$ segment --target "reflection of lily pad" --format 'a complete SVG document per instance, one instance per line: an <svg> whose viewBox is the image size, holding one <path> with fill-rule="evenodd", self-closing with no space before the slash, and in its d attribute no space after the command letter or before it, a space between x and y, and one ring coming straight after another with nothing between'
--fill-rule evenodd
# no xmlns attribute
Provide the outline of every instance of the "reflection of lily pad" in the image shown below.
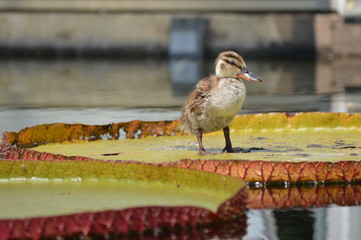
<svg viewBox="0 0 361 240"><path fill-rule="evenodd" d="M357 206L361 205L361 197L360 193L361 189L361 185L356 185L346 184L348 185L332 186L324 186L302 187L272 188L266 188L248 189L249 202L248 207L251 209L262 209L266 208L279 209L303 208L320 207L325 207L330 205L351 206Z"/></svg>
<svg viewBox="0 0 361 240"><path fill-rule="evenodd" d="M132 231L141 232L162 228L171 228L177 226L183 228L190 228L228 221L242 214L245 207L244 183L238 179L200 171L171 168L165 168L135 164L123 164L106 162L66 161L57 162L37 161L15 161L1 160L0 165L0 200L2 204L2 210L0 214L0 239L24 238L32 234L44 237L69 236L81 233L86 235L97 234L128 234Z"/></svg>
<svg viewBox="0 0 361 240"><path fill-rule="evenodd" d="M358 135L361 131L361 114L317 113L301 113L292 115L280 113L262 114L238 116L231 125L233 145L253 149L250 153L221 154L213 156L204 156L200 157L196 155L197 145L194 136L179 136L183 133L176 130L179 125L179 121L167 122L143 122L137 121L100 126L58 124L42 125L25 129L17 133L5 133L2 152L5 157L11 159L17 158L28 159L52 159L56 160L69 159L93 159L135 161L151 163L160 163L164 166L170 165L176 167L193 168L240 177L250 181L260 181L264 182L277 181L297 182L302 181L349 181L361 179L360 164L361 149L359 143ZM224 140L221 132L205 135L204 140L206 147L218 152L224 146ZM122 137L131 138L137 137L141 139L127 139L115 140ZM39 146L30 150L16 147L33 147ZM144 138L148 136L164 136L159 138ZM97 139L104 139L99 141L91 141Z"/></svg>

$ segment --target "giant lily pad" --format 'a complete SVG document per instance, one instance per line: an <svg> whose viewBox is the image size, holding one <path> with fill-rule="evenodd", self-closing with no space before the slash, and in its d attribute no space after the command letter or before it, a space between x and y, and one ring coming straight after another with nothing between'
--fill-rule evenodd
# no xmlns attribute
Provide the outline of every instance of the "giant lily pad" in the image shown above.
<svg viewBox="0 0 361 240"><path fill-rule="evenodd" d="M282 181L293 182L316 181L320 182L351 181L361 180L361 150L358 137L361 130L361 114L337 113L300 113L296 114L273 113L267 114L244 115L236 117L231 125L233 145L252 149L250 153L221 154L212 156L197 156L197 145L194 137L185 135L178 130L179 121L142 122L138 121L97 126L77 124L46 124L24 129L17 133L5 133L1 150L1 154L7 159L78 160L89 160L94 159L128 161L192 169L192 168L239 177L249 182L277 182ZM218 151L224 146L222 132L207 134L204 138L206 147ZM151 136L162 136L157 138Z"/></svg>
<svg viewBox="0 0 361 240"><path fill-rule="evenodd" d="M160 235L176 229L180 231L194 231L198 229L211 228L216 224L217 231L208 231L207 238L216 236L222 228L223 224L227 223L227 229L230 225L234 227L233 231L241 235L245 233L245 217L243 213L246 199L243 180L200 171L133 164L125 164L94 161L90 162L84 161L38 161L0 160L0 198L2 209L0 213L0 239L33 239L77 236L106 235L122 236L133 234L140 236L147 235Z"/></svg>

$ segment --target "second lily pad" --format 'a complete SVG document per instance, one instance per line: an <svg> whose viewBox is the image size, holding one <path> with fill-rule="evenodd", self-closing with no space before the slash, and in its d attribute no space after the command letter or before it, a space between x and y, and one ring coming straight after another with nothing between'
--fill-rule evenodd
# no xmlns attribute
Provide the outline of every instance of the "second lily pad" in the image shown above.
<svg viewBox="0 0 361 240"><path fill-rule="evenodd" d="M0 239L32 239L65 237L70 236L119 234L126 235L134 233L142 234L146 231L159 231L175 227L187 229L227 221L244 214L246 196L243 180L200 171L135 164L127 164L93 161L26 161L0 160L0 199L2 206L0 213Z"/></svg>

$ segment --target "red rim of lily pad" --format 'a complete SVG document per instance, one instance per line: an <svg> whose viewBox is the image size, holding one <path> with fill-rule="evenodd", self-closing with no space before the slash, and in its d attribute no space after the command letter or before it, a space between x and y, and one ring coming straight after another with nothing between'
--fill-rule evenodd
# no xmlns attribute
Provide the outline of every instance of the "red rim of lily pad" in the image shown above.
<svg viewBox="0 0 361 240"><path fill-rule="evenodd" d="M123 123L116 123L103 125L63 124L65 123L47 124L27 128L17 132L5 132L0 151L0 156L7 159L42 160L60 161L65 160L95 160L91 158L78 156L67 156L30 150L25 148L48 143L83 140L94 140L103 138L112 139L119 139L121 130L125 133L126 138L157 136L184 135L178 129L180 122L176 121L165 121L151 122L135 121ZM280 182L298 183L309 182L355 182L361 180L361 161L316 162L297 162L259 161L237 159L233 160L193 160L181 159L175 162L166 162L154 165L202 170L241 178L250 183L255 182L269 183ZM267 130L277 128L283 128L289 131L305 128L318 128L322 127L335 128L341 127L352 128L357 132L361 132L361 114L343 113L299 113L295 114L279 113L245 115L237 116L234 125L238 130L255 129Z"/></svg>
<svg viewBox="0 0 361 240"><path fill-rule="evenodd" d="M11 239L50 239L74 237L82 239L86 236L91 237L102 237L106 236L111 238L132 237L132 239L143 239L146 237L151 237L151 239L166 239L175 234L184 236L187 239L193 239L192 237L199 239L208 239L216 237L223 238L241 237L245 235L246 231L247 221L245 214L241 214L230 220L220 221L215 214L205 209L193 207L142 207L140 208L133 208L116 211L107 211L75 214L52 217L45 217L21 219L0 220L0 239L4 240Z"/></svg>

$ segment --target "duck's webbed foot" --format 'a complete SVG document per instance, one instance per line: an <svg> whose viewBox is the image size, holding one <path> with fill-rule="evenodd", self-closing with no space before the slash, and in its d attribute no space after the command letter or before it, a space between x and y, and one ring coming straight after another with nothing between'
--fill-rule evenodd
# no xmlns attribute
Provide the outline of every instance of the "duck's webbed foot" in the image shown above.
<svg viewBox="0 0 361 240"><path fill-rule="evenodd" d="M225 147L223 150L223 152L232 153L247 153L252 151L250 149L246 149L238 147L234 148L229 148Z"/></svg>

